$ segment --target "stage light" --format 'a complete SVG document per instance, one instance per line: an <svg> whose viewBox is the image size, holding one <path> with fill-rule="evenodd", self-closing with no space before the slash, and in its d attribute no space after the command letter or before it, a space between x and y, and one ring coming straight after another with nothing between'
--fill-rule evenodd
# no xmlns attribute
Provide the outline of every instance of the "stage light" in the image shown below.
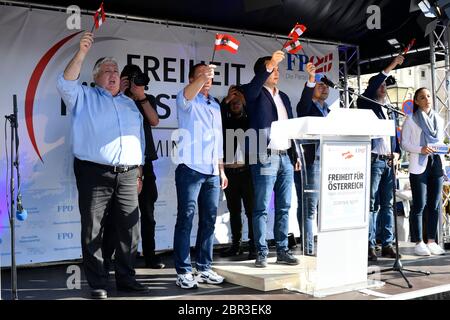
<svg viewBox="0 0 450 320"><path fill-rule="evenodd" d="M450 0L442 0L438 1L434 0L410 0L410 12L420 11L423 13L418 15L417 22L418 24L424 32L425 37L432 33L435 29L442 16L443 9L450 5Z"/></svg>
<svg viewBox="0 0 450 320"><path fill-rule="evenodd" d="M400 49L401 47L400 43L396 40L398 39L393 38L391 39L389 39L387 40L389 44L395 48L396 49Z"/></svg>
<svg viewBox="0 0 450 320"><path fill-rule="evenodd" d="M419 8L425 16L425 17L430 18L436 18L438 15L438 13L435 7L430 4L428 0L423 0L418 3L418 6Z"/></svg>

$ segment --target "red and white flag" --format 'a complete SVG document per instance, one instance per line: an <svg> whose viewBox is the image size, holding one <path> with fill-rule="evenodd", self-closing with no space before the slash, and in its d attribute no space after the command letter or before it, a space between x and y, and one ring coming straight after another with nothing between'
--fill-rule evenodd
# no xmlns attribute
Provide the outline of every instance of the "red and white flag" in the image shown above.
<svg viewBox="0 0 450 320"><path fill-rule="evenodd" d="M291 31L288 36L289 37L293 39L297 39L306 31L306 27L303 25L297 23Z"/></svg>
<svg viewBox="0 0 450 320"><path fill-rule="evenodd" d="M283 47L288 53L293 54L297 53L298 51L302 49L302 45L301 45L299 40L297 39L293 39L285 43L284 47Z"/></svg>
<svg viewBox="0 0 450 320"><path fill-rule="evenodd" d="M240 42L238 40L231 36L226 34L216 34L215 45L215 50L226 50L234 54L236 54L237 53Z"/></svg>
<svg viewBox="0 0 450 320"><path fill-rule="evenodd" d="M405 48L401 54L404 55L408 53L410 49L414 46L416 40L414 37Z"/></svg>
<svg viewBox="0 0 450 320"><path fill-rule="evenodd" d="M103 6L103 2L102 2L99 8L96 12L94 16L94 19L95 29L98 29L106 19L105 11L104 10Z"/></svg>

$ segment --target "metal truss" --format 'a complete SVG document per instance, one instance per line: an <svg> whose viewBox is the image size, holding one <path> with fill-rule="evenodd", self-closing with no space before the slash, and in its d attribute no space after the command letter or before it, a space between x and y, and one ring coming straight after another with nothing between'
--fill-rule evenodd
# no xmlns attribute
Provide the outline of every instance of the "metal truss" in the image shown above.
<svg viewBox="0 0 450 320"><path fill-rule="evenodd" d="M429 35L430 47L431 90L434 108L445 121L445 132L446 140L449 140L450 136L450 57L449 47L450 37L448 27L439 23L435 30ZM443 193L443 202L439 219L439 243L443 245L450 242L450 183L445 181ZM444 60L444 63L437 63L438 60Z"/></svg>
<svg viewBox="0 0 450 320"><path fill-rule="evenodd" d="M357 96L350 92L360 92L361 87L360 76L360 64L359 47L357 46L340 45L338 48L339 50L339 82L341 85L341 87L345 89L341 94L340 99L340 108L356 108L356 104ZM352 78L357 78L357 88L349 88L349 80ZM349 75L349 70L353 70L354 67L356 70L356 76Z"/></svg>

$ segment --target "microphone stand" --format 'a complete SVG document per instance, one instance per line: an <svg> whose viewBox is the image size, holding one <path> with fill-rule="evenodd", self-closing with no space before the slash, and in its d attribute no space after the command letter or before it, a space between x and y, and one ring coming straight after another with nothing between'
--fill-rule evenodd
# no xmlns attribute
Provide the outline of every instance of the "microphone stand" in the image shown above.
<svg viewBox="0 0 450 320"><path fill-rule="evenodd" d="M395 245L396 251L396 256L395 261L393 267L378 271L381 273L386 272L395 271L399 272L407 284L409 289L413 287L405 275L403 271L422 274L426 275L430 275L430 271L424 271L407 269L403 268L400 258L399 253L398 237L397 222L397 216L396 193L396 165L392 162L392 179L393 191L392 189L393 197L393 204L394 226ZM389 111L401 116L405 116L407 115L400 111L387 104L383 104L377 101L371 99L361 94L357 93L352 90L344 89L330 82L331 86L332 87L337 90L345 92L349 92L358 96L358 97L370 102L374 103L384 108ZM392 139L390 139L390 144L391 152L394 152ZM396 139L397 131L394 125L394 139ZM368 274L373 274L377 271L373 271Z"/></svg>
<svg viewBox="0 0 450 320"><path fill-rule="evenodd" d="M17 96L13 94L13 114L4 117L10 122L11 132L11 152L10 156L11 160L10 168L11 172L10 185L10 212L9 216L11 243L11 300L18 300L17 285L17 270L15 256L15 209L14 190L15 186L14 179L14 167L16 167L16 171L19 177L18 171L19 169L18 151L19 141L18 137Z"/></svg>

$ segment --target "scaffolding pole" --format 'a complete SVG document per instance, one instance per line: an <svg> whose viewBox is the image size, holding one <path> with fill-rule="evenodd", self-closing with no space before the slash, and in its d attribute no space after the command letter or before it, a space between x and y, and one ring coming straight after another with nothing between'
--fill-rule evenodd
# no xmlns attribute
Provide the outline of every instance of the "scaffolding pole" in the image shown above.
<svg viewBox="0 0 450 320"><path fill-rule="evenodd" d="M444 132L447 139L450 137L450 124L449 120L450 110L450 98L449 94L450 74L449 45L450 40L447 26L439 24L434 32L429 35L430 51L431 90L434 110L445 120ZM450 227L449 216L445 209L445 207L450 198L450 192L445 190L445 187L442 195L443 201L441 204L439 219L438 236L438 242L443 247L450 242ZM437 57L438 55L445 57L443 68L437 65Z"/></svg>

